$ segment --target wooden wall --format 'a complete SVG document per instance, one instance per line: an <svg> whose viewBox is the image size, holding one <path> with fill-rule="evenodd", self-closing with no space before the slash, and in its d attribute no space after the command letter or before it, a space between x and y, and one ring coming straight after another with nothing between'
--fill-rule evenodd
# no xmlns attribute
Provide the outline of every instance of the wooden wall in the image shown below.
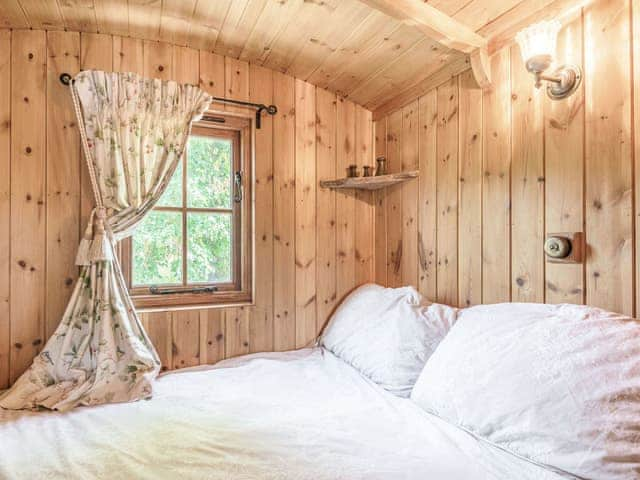
<svg viewBox="0 0 640 480"><path fill-rule="evenodd" d="M461 305L512 301L516 302L585 303L628 314L636 314L639 294L640 254L640 64L640 1L604 0L591 5L569 20L559 37L558 59L583 66L585 77L580 90L567 100L550 101L543 90L535 90L532 76L526 72L517 44L501 50L491 57L492 89L483 92L475 88L470 71L463 73L389 115L379 118L375 115L375 154L386 154L392 172L420 166L420 178L377 196L375 212L375 273L378 283L392 285L411 284L436 301ZM545 261L542 248L546 233L584 231L589 245L585 265L552 264Z"/></svg>
<svg viewBox="0 0 640 480"><path fill-rule="evenodd" d="M338 301L356 285L373 279L373 198L358 202L353 196L317 188L318 181L342 174L349 163L372 164L372 113L352 103L295 78L231 58L189 48L103 34L30 30L0 30L0 388L6 387L25 370L59 322L77 275L74 258L80 234L93 204L86 169L81 158L76 122L67 90L58 80L60 73L91 69L137 72L146 76L199 84L213 95L277 105L280 112L274 117L265 116L256 139L256 271L255 306L145 313L141 316L166 368L180 368L251 352L292 349L311 342Z"/></svg>

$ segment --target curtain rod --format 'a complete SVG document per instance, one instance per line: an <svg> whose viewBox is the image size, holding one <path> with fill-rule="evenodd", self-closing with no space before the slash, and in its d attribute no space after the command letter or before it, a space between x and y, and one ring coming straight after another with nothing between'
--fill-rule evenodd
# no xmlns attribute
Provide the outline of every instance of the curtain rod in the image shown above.
<svg viewBox="0 0 640 480"><path fill-rule="evenodd" d="M256 109L255 116L255 124L257 129L261 129L261 115L262 111L266 111L270 115L275 115L279 109L274 105L268 105L238 100L218 97L211 97L212 101L244 107ZM62 73L59 78L64 85L69 85L74 81L71 75L67 73Z"/></svg>

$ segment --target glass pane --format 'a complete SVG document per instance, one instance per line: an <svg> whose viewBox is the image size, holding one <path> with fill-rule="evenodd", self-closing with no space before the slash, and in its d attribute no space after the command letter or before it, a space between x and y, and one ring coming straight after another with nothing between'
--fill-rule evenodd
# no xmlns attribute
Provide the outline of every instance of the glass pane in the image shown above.
<svg viewBox="0 0 640 480"><path fill-rule="evenodd" d="M232 186L232 144L230 140L212 137L192 135L189 139L187 153L187 206L191 208L231 208Z"/></svg>
<svg viewBox="0 0 640 480"><path fill-rule="evenodd" d="M232 281L232 215L225 213L188 213L187 220L187 247L188 253L187 274L189 282L206 282L211 283Z"/></svg>
<svg viewBox="0 0 640 480"><path fill-rule="evenodd" d="M134 234L132 240L132 285L175 284L182 284L182 213L176 212L156 211L152 210L144 219Z"/></svg>
<svg viewBox="0 0 640 480"><path fill-rule="evenodd" d="M182 207L182 166L183 162L182 159L176 168L175 172L162 196L158 201L157 206L178 207Z"/></svg>

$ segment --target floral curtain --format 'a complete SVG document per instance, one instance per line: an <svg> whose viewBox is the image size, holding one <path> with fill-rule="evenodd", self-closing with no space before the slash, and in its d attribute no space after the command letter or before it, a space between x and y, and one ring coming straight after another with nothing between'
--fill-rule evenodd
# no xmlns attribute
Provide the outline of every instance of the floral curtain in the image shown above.
<svg viewBox="0 0 640 480"><path fill-rule="evenodd" d="M100 71L83 71L74 78L71 90L96 203L77 254L76 263L82 267L78 281L60 324L32 365L0 399L0 406L9 409L32 409L41 407L63 411L81 405L131 401L151 397L153 380L159 372L159 359L135 312L115 252L116 242L130 235L163 193L181 158L193 120L199 118L209 105L211 98L197 87L152 79L144 79L132 73L108 73Z"/></svg>

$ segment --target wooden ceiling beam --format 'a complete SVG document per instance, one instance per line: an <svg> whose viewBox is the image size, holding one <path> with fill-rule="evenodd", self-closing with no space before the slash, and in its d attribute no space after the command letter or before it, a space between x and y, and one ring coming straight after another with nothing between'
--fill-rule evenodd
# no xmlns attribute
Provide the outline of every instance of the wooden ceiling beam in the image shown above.
<svg viewBox="0 0 640 480"><path fill-rule="evenodd" d="M487 68L488 63L487 48L487 39L476 33L465 25L421 0L359 0L372 8L382 12L391 17L417 28L428 37L451 49L459 51L469 55L475 80L482 89L490 86L490 74Z"/></svg>
<svg viewBox="0 0 640 480"><path fill-rule="evenodd" d="M421 0L360 0L365 4L405 23L414 26L423 32L428 37L450 48L468 54L477 49L487 45L487 40L470 29L470 28Z"/></svg>

